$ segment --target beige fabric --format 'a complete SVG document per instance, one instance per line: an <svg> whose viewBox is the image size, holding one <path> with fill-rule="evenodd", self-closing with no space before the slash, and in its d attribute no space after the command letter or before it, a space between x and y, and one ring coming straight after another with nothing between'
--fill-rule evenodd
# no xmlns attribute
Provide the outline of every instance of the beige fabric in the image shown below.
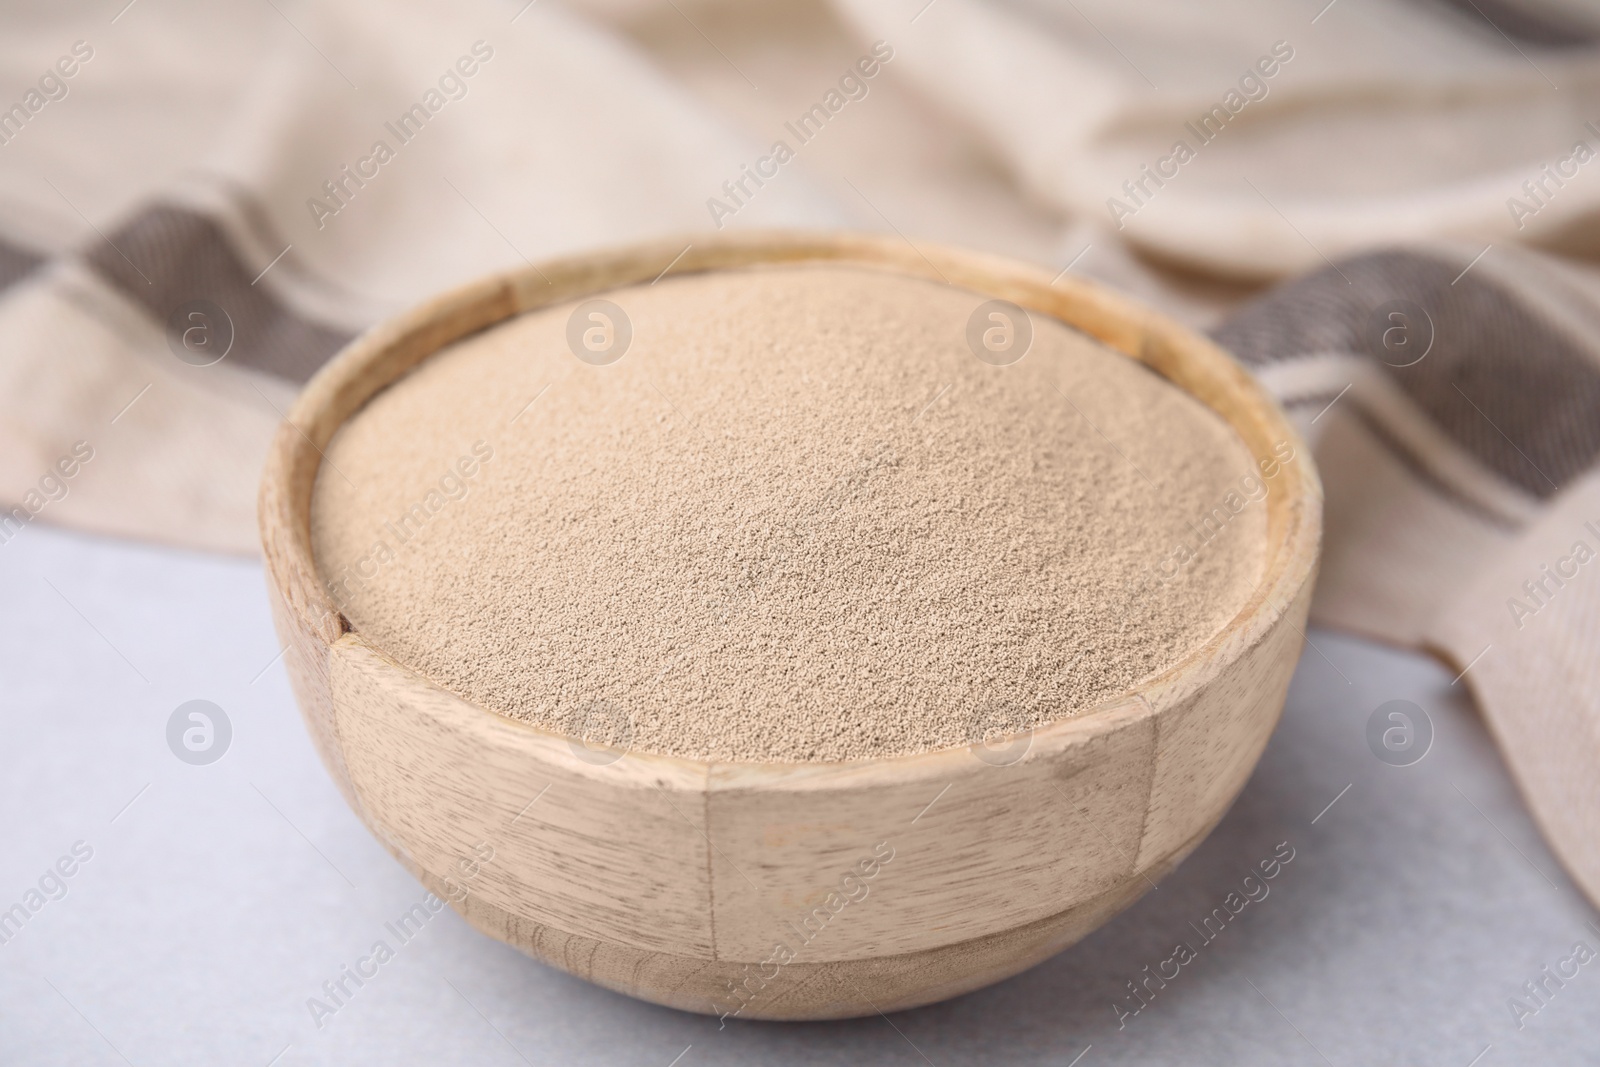
<svg viewBox="0 0 1600 1067"><path fill-rule="evenodd" d="M1446 601L1428 629L1427 643L1466 671L1460 680L1472 690L1527 800L1555 852L1591 899L1600 901L1600 776L1595 763L1600 747L1600 575L1600 473L1572 487L1509 549L1487 560L1468 587Z"/></svg>
<svg viewBox="0 0 1600 1067"><path fill-rule="evenodd" d="M1586 131L1583 118L1600 116L1600 69L1593 50L1510 49L1484 16L1424 3L1338 3L1323 11L1266 0L1197 4L1181 0L1076 0L1068 5L1039 0L938 0L907 31L907 22L927 0L837 0L863 36L904 38L902 72L987 138L1036 194L1063 209L1111 222L1113 197L1137 212L1116 217L1124 236L1143 247L1206 270L1254 276L1304 269L1371 245L1450 235L1498 241L1558 238L1593 253L1599 246L1600 160L1586 166L1519 228L1505 202L1581 139L1600 149L1600 130ZM1209 143L1184 128L1226 99L1265 56L1276 60L1276 72L1252 85ZM1142 203L1121 186L1171 152L1185 138L1196 155Z"/></svg>
<svg viewBox="0 0 1600 1067"><path fill-rule="evenodd" d="M1458 588L1463 575L1471 575L1515 540L1515 531L1451 500L1415 473L1375 436L1368 423L1349 405L1330 409L1315 449L1326 495L1324 554L1312 621L1405 646L1417 646L1439 606Z"/></svg>
<svg viewBox="0 0 1600 1067"><path fill-rule="evenodd" d="M81 442L94 453L54 500L47 490L35 519L102 532L237 552L255 551L253 498L240 489L255 483L266 444L293 398L293 390L279 379L227 367L195 368L171 358L160 329L92 275L69 263L0 296L0 325L10 357L0 361L0 397L29 397L32 403L6 405L0 412L0 480L9 501L30 509L41 483Z"/></svg>
<svg viewBox="0 0 1600 1067"><path fill-rule="evenodd" d="M1441 244L1356 257L1280 287L1238 310L1218 332L1277 394L1314 444L1326 491L1324 559L1313 615L1318 622L1441 654L1475 694L1535 815L1570 872L1592 899L1600 900L1600 811L1595 769L1600 763L1600 579L1600 412L1600 334L1595 269L1506 249L1477 265L1470 249ZM1395 297L1412 302L1406 320L1432 324L1412 334L1427 350L1390 361L1373 337Z"/></svg>

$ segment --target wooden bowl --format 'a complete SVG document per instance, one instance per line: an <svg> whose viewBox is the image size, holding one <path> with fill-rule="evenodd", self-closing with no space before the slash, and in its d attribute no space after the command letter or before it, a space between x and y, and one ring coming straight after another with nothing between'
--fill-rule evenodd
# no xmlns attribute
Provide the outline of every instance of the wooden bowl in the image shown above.
<svg viewBox="0 0 1600 1067"><path fill-rule="evenodd" d="M275 618L302 713L324 761L354 811L402 863L477 928L567 972L636 997L691 1011L775 1019L831 1019L908 1008L972 990L1019 972L1070 945L1131 903L1198 845L1244 785L1277 722L1299 652L1320 539L1321 489L1308 454L1279 410L1242 368L1210 342L1096 285L988 256L865 235L789 232L696 238L673 273L822 261L939 279L1057 318L1155 370L1221 415L1260 462L1285 445L1295 451L1270 483L1263 582L1235 619L1203 646L1117 700L995 745L844 764L728 764L597 749L466 703L372 646L338 613L313 564L308 514L323 447L368 399L445 345L520 313L652 279L681 252L681 240L577 256L470 284L376 328L350 345L308 384L276 438L264 475L259 513Z"/></svg>

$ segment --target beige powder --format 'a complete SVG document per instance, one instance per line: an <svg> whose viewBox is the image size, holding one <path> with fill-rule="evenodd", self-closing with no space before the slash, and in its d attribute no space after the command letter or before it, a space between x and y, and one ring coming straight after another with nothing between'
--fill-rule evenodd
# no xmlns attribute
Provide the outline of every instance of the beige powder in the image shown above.
<svg viewBox="0 0 1600 1067"><path fill-rule="evenodd" d="M1240 609L1259 578L1266 508L1240 495L1257 470L1222 420L1142 366L1039 314L1027 356L1002 368L978 360L965 342L968 317L986 298L963 289L867 270L807 267L691 275L607 294L632 320L632 346L611 366L582 363L566 347L570 304L519 317L446 349L376 397L335 436L315 489L311 528L318 565L356 631L393 657L480 706L548 728L652 752L723 761L839 761L956 746L1083 712L1171 665L1208 639ZM1221 533L1202 539L1197 523L1231 498Z"/></svg>

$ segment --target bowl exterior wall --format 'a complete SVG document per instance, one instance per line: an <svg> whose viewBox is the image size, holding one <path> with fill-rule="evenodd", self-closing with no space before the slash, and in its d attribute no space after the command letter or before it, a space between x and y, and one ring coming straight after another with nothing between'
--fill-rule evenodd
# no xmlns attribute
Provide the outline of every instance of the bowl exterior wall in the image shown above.
<svg viewBox="0 0 1600 1067"><path fill-rule="evenodd" d="M262 488L262 529L273 608L296 696L321 756L355 812L405 865L478 928L566 971L628 994L687 1010L761 1018L837 1018L929 1003L1012 975L1076 941L1130 903L1201 841L1242 789L1278 720L1300 647L1320 535L1320 488L1308 457L1291 462L1267 506L1270 550L1260 590L1231 625L1181 663L1118 701L1001 744L846 765L724 765L599 749L487 712L448 693L350 633L317 580L309 545L310 491L320 449L365 399L450 340L525 309L651 277L661 246L569 260L453 293L359 340L310 384L279 437ZM1257 385L1205 340L1085 282L1056 283L1029 268L945 249L912 258L898 242L811 234L729 238L698 246L682 270L828 259L947 279L1055 316L1148 363L1220 412L1258 458L1304 447Z"/></svg>

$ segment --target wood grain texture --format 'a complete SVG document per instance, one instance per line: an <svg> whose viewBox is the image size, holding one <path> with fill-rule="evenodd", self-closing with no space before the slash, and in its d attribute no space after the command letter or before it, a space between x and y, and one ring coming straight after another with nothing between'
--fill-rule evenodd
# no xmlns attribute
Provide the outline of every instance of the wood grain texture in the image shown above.
<svg viewBox="0 0 1600 1067"><path fill-rule="evenodd" d="M1004 980L1057 954L1139 899L1194 850L1214 826L1209 825L1160 864L1149 869L1144 878L1130 880L1057 913L986 936L923 951L858 960L816 963L800 959L774 972L749 964L642 951L567 933L469 896L456 908L472 926L538 959L616 992L689 1011L776 1020L812 1020L846 1018L907 1009L953 997ZM442 895L448 891L445 882L411 865L428 888ZM746 998L741 1002L729 989L744 989Z"/></svg>
<svg viewBox="0 0 1600 1067"><path fill-rule="evenodd" d="M926 1003L1004 978L1071 944L1132 901L1203 839L1241 789L1275 726L1299 651L1320 538L1321 490L1308 455L1280 413L1244 370L1204 339L1095 285L991 257L856 234L767 233L696 239L673 273L823 261L950 282L1057 318L1146 363L1224 417L1259 461L1296 452L1269 483L1267 555L1259 588L1234 620L1205 645L1118 700L1015 738L1011 744L843 764L722 764L597 749L475 707L380 653L350 630L317 578L308 535L311 490L330 437L372 395L445 345L520 312L655 278L686 242L665 242L554 261L448 293L357 340L309 384L276 439L261 489L261 523L273 608L302 712L324 762L356 812L401 861L480 929L604 987L684 1009L765 1018L836 1018Z"/></svg>

